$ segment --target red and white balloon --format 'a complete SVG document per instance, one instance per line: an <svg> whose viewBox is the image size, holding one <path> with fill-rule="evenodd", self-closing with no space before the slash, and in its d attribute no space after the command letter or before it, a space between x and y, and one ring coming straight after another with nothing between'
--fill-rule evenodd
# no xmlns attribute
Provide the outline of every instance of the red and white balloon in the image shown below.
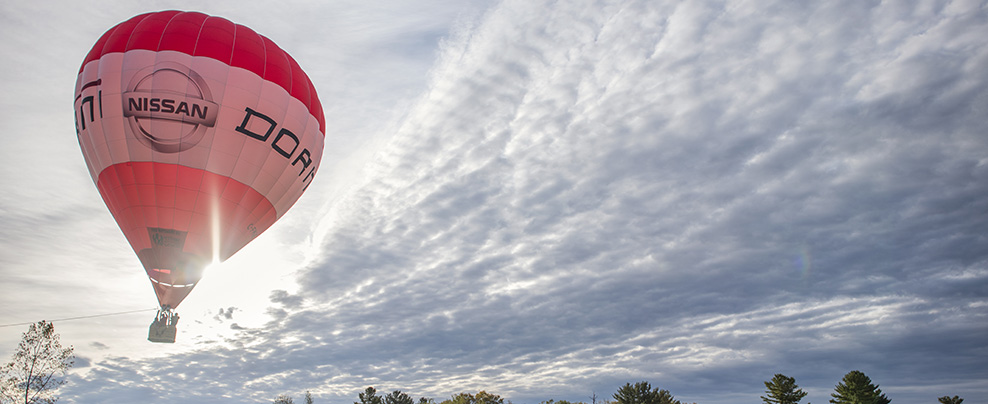
<svg viewBox="0 0 988 404"><path fill-rule="evenodd" d="M323 152L325 124L322 108L312 82L291 56L265 37L244 26L197 12L163 11L136 16L110 29L98 40L82 63L75 89L75 117L78 140L93 179L108 208L143 264L161 306L176 308L200 279L207 264L228 258L269 227L296 202L314 178Z"/></svg>

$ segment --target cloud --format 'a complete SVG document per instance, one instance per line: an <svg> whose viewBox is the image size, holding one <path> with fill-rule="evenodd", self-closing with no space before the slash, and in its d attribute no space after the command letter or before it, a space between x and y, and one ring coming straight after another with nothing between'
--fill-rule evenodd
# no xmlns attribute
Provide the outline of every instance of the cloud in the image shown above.
<svg viewBox="0 0 988 404"><path fill-rule="evenodd" d="M281 290L276 290L271 293L270 300L275 303L278 303L286 307L293 308L297 308L301 305L302 301L301 297L294 295L289 294L287 291Z"/></svg>
<svg viewBox="0 0 988 404"><path fill-rule="evenodd" d="M226 309L222 308L218 310L217 314L213 317L216 321L221 323L225 320L229 320L233 319L233 313L238 309L235 307L230 307Z"/></svg>
<svg viewBox="0 0 988 404"><path fill-rule="evenodd" d="M271 321L259 327L240 327L237 337L156 359L114 357L98 362L70 388L82 403L112 394L140 394L145 402L201 397L215 401L269 400L279 394L309 390L320 400L347 400L367 386L441 399L458 392L493 391L521 404L553 398L583 401L593 391L605 397L625 383L646 380L683 400L708 403L748 401L762 393L761 382L780 372L793 376L819 402L847 370L864 370L897 402L924 402L949 390L971 401L988 396L983 349L988 261L988 163L985 119L988 20L980 3L961 1L930 3L836 1L817 3L724 1L670 2L649 0L549 2L505 1L490 9L476 25L465 24L443 42L429 82L366 170L367 176L333 204L317 226L318 253L299 273L297 291L277 290L269 296ZM195 389L166 392L163 387L193 382Z"/></svg>
<svg viewBox="0 0 988 404"><path fill-rule="evenodd" d="M811 8L784 3L698 2L680 4L630 1L602 6L506 3L489 14L483 25L447 43L432 85L377 163L377 176L347 200L324 244L324 258L300 278L301 293L336 322L361 325L381 340L408 340L412 349L432 348L409 356L446 357L462 373L520 395L537 394L573 380L566 368L585 379L655 378L697 395L713 386L690 385L690 376L722 381L743 367L762 370L745 384L756 387L774 371L764 366L794 355L831 372L806 376L826 386L860 360L861 349L890 354L869 339L877 336L909 346L931 341L914 330L935 319L926 312L984 302L983 292L945 301L938 290L943 273L965 271L984 284L985 144L977 105L983 104L984 81L972 74L983 62L986 50L974 39L986 26L955 2L924 19L898 6L836 1ZM681 332L679 321L730 317L731 333L702 327ZM792 326L767 313L765 323L738 321L754 314L796 309ZM985 330L948 321L943 325L973 343ZM585 357L568 367L559 358Z"/></svg>

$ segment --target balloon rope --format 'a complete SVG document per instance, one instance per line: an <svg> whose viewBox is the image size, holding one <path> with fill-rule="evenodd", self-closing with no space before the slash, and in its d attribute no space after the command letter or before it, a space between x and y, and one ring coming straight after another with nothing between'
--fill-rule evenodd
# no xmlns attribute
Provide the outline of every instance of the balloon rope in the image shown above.
<svg viewBox="0 0 988 404"><path fill-rule="evenodd" d="M103 314L84 316L67 318L57 319L52 320L49 322L62 321L67 321L83 319L112 316L135 313L153 311L158 310L158 308L154 308L150 309L145 309ZM37 323L35 322L23 322L25 323L4 324L0 325L0 328L28 325Z"/></svg>

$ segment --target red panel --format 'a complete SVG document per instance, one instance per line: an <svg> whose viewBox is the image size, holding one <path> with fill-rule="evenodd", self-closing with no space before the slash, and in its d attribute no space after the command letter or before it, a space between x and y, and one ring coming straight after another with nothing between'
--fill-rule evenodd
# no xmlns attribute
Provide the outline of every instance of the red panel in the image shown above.
<svg viewBox="0 0 988 404"><path fill-rule="evenodd" d="M158 226L168 228L174 228L174 209L159 209L161 208L155 210L157 215Z"/></svg>
<svg viewBox="0 0 988 404"><path fill-rule="evenodd" d="M139 237L135 236L135 231L146 226L143 218L140 214L140 209L136 208L125 207L122 211L121 217L123 220L118 220L118 224L122 223L126 223L130 224L129 227L125 227L121 226L121 229L124 233L128 241L133 245L143 239Z"/></svg>
<svg viewBox="0 0 988 404"><path fill-rule="evenodd" d="M253 212L253 211L257 210L258 205L264 203L269 203L260 193L254 192L246 192L240 199L240 204L242 208Z"/></svg>
<svg viewBox="0 0 988 404"><path fill-rule="evenodd" d="M140 206L142 202L141 201L137 186L133 184L125 186L119 186L113 189L112 191L121 192L124 199L120 200L118 205L121 209L125 209L131 206Z"/></svg>
<svg viewBox="0 0 988 404"><path fill-rule="evenodd" d="M205 171L198 169L177 165L178 174L178 178L176 183L178 187L191 190L197 190L201 187L203 175L204 175Z"/></svg>
<svg viewBox="0 0 988 404"><path fill-rule="evenodd" d="M231 63L235 33L237 25L228 20L217 17L210 17L203 22L195 47L195 52L192 56L203 56L213 58L228 64Z"/></svg>
<svg viewBox="0 0 988 404"><path fill-rule="evenodd" d="M115 170L116 174L119 179L119 185L117 186L124 185L131 185L136 183L135 175L132 169L126 169L128 170L121 169ZM130 167L130 164L127 164L128 168Z"/></svg>
<svg viewBox="0 0 988 404"><path fill-rule="evenodd" d="M126 50L131 34L136 26L145 18L152 14L144 14L133 18L115 27L106 42L97 59L108 53L121 53Z"/></svg>
<svg viewBox="0 0 988 404"><path fill-rule="evenodd" d="M136 184L135 186L138 194L139 200L140 205L145 206L150 206L156 203L156 186L152 184Z"/></svg>
<svg viewBox="0 0 988 404"><path fill-rule="evenodd" d="M178 165L168 164L156 164L153 168L154 183L159 184L169 184L173 186L177 184L178 176Z"/></svg>
<svg viewBox="0 0 988 404"><path fill-rule="evenodd" d="M222 194L222 198L229 201L240 202L243 198L247 191L249 187L240 182L231 180L227 184Z"/></svg>
<svg viewBox="0 0 988 404"><path fill-rule="evenodd" d="M285 53L273 42L269 39L262 36L267 62L263 77L266 80L276 84L290 92L292 87L292 70Z"/></svg>
<svg viewBox="0 0 988 404"><path fill-rule="evenodd" d="M202 269L215 257L225 260L274 223L277 215L271 203L251 187L229 178L201 170L177 165L149 162L130 162L112 165L99 174L97 186L111 212L152 278L160 302L176 308L191 287L177 288L161 284L179 285L191 279L193 284L200 278ZM155 232L167 235L181 235L182 244L151 240ZM187 177L201 178L200 185L196 190L175 186ZM220 223L218 230L220 250L213 252L213 222Z"/></svg>
<svg viewBox="0 0 988 404"><path fill-rule="evenodd" d="M114 199L108 199L105 195L112 193L116 193L117 189L104 189L105 185L101 185L97 185L98 190L103 198L105 204L111 212L121 209L121 207L117 205L118 201Z"/></svg>
<svg viewBox="0 0 988 404"><path fill-rule="evenodd" d="M261 210L255 210L255 212L260 212L262 213L260 217L257 221L260 223L272 222L276 220L276 215L274 209L265 210L259 209ZM259 230L258 234L259 233L264 230Z"/></svg>
<svg viewBox="0 0 988 404"><path fill-rule="evenodd" d="M160 207L169 208L166 210L173 210L176 206L176 188L173 186L160 185L155 187L155 193L157 205Z"/></svg>
<svg viewBox="0 0 988 404"><path fill-rule="evenodd" d="M227 183L234 180L227 177L213 174L208 172L204 172L203 180L199 190L202 192L206 192L212 195L221 195L226 186Z"/></svg>
<svg viewBox="0 0 988 404"><path fill-rule="evenodd" d="M129 167L133 174L135 184L154 184L154 174L153 165L145 164L138 162L129 162L125 164Z"/></svg>
<svg viewBox="0 0 988 404"><path fill-rule="evenodd" d="M138 207L135 210L134 214L139 216L143 221L142 225L137 227L136 222L134 228L143 227L159 227L157 220L157 214L158 206L152 205L143 205Z"/></svg>
<svg viewBox="0 0 988 404"><path fill-rule="evenodd" d="M194 213L191 208L187 210L182 209L177 207L173 214L173 225L177 228L181 228L188 227L191 222Z"/></svg>
<svg viewBox="0 0 988 404"><path fill-rule="evenodd" d="M169 50L181 52L192 55L195 51L198 38L204 21L208 16L204 14L195 12L186 12L175 15L169 22L161 36L158 50Z"/></svg>
<svg viewBox="0 0 988 404"><path fill-rule="evenodd" d="M231 61L231 66L240 67L253 72L259 76L263 77L265 68L265 56L264 43L260 36L248 27L238 25L234 42L233 55Z"/></svg>
<svg viewBox="0 0 988 404"><path fill-rule="evenodd" d="M192 190L179 187L175 189L175 210L194 211L196 200L199 194L198 190Z"/></svg>
<svg viewBox="0 0 988 404"><path fill-rule="evenodd" d="M310 89L310 97L309 110L316 119L320 126L319 132L325 135L325 123L324 112L314 87L313 83L307 79Z"/></svg>
<svg viewBox="0 0 988 404"><path fill-rule="evenodd" d="M147 50L157 51L161 38L162 33L171 18L181 12L177 11L164 11L149 15L139 23L135 27L127 44L126 50L142 49Z"/></svg>
<svg viewBox="0 0 988 404"><path fill-rule="evenodd" d="M293 78L290 92L293 97L303 102L306 106L310 106L310 84L309 80L297 62L285 52L285 55L289 62Z"/></svg>

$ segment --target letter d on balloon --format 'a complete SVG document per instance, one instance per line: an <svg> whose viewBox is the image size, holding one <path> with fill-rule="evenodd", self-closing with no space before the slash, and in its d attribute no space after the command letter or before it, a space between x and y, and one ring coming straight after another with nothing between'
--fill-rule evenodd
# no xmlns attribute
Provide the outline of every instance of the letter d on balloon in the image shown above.
<svg viewBox="0 0 988 404"><path fill-rule="evenodd" d="M255 139L262 141L266 141L277 125L273 119L248 107L244 107L247 112L241 124L235 128L236 131L247 135ZM248 128L249 124L252 127L257 127L249 123L253 117L257 117L265 122L269 125L262 136Z"/></svg>

